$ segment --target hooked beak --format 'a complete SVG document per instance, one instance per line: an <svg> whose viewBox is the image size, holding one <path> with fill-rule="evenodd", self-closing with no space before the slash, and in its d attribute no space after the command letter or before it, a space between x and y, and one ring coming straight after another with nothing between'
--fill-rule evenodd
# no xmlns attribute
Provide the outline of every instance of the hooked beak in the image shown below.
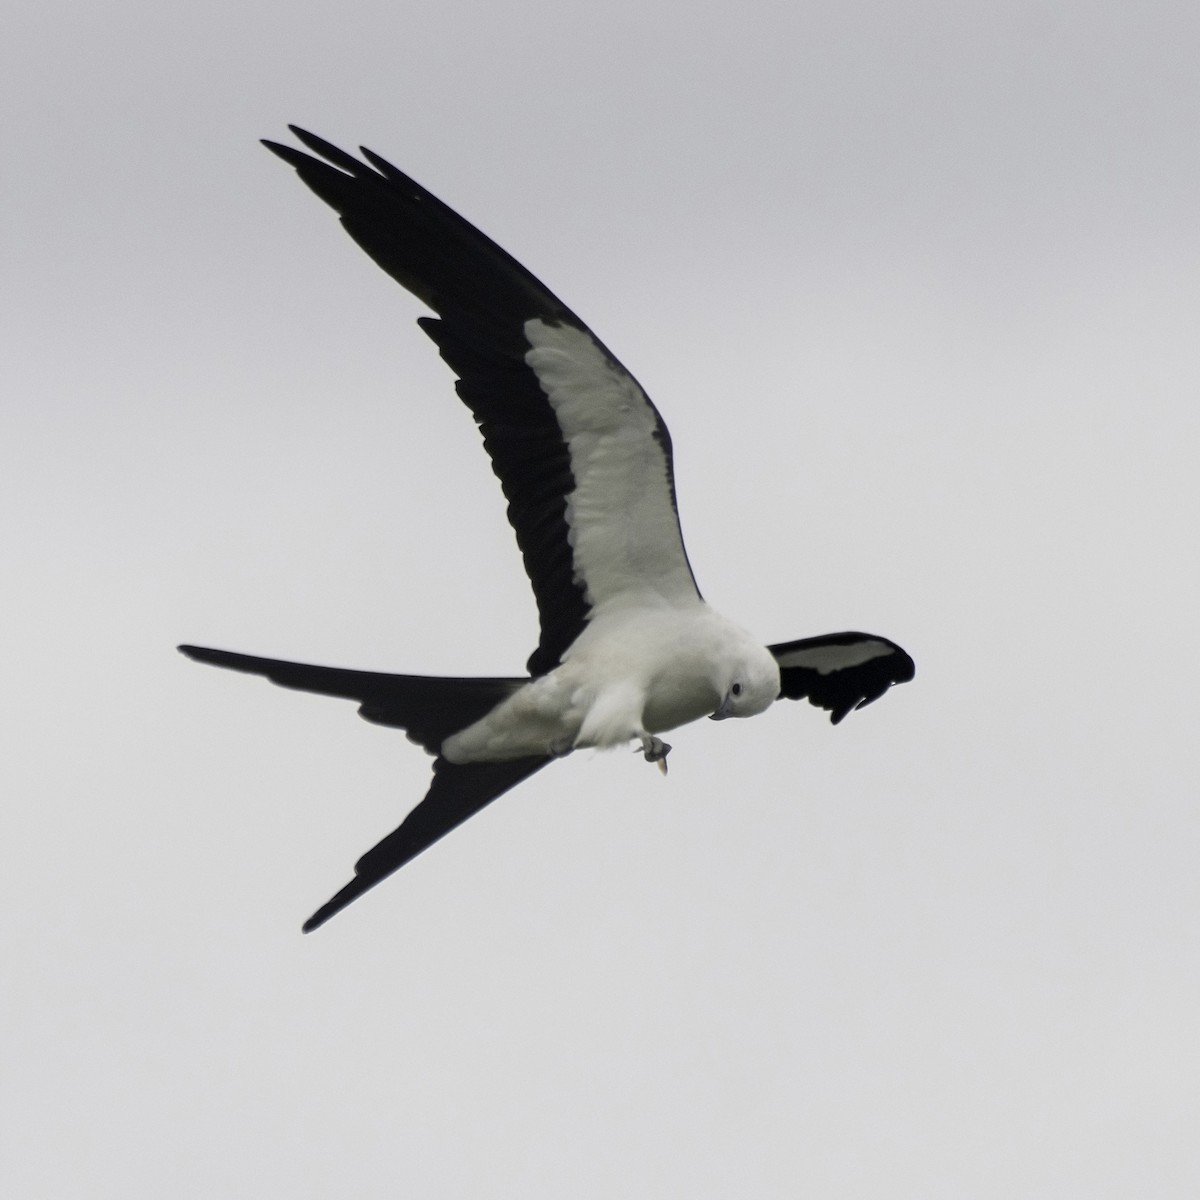
<svg viewBox="0 0 1200 1200"><path fill-rule="evenodd" d="M732 696L727 693L717 710L710 714L709 719L716 721L727 719L731 716L732 700Z"/></svg>

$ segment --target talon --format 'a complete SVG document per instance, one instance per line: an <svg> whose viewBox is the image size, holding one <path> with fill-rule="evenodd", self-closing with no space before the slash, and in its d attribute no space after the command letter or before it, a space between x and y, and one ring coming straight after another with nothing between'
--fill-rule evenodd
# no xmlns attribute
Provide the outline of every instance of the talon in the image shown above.
<svg viewBox="0 0 1200 1200"><path fill-rule="evenodd" d="M648 735L643 739L642 746L644 757L647 762L656 762L664 775L668 772L666 758L672 747L657 737Z"/></svg>

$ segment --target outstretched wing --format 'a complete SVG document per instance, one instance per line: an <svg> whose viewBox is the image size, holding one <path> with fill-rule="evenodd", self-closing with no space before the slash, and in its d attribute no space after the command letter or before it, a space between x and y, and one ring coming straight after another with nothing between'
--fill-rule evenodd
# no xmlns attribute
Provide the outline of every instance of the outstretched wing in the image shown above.
<svg viewBox="0 0 1200 1200"><path fill-rule="evenodd" d="M780 666L781 696L795 700L806 698L814 705L831 712L832 723L837 724L852 711L881 698L891 685L910 681L915 675L915 663L902 648L884 637L856 632L845 632L814 637L768 647Z"/></svg>
<svg viewBox="0 0 1200 1200"><path fill-rule="evenodd" d="M261 675L280 686L355 700L361 716L372 723L403 729L411 740L437 756L445 738L475 722L528 681L518 678L464 678L399 675L305 664L183 644L177 649L194 660L230 669Z"/></svg>
<svg viewBox="0 0 1200 1200"><path fill-rule="evenodd" d="M458 377L457 392L474 416L508 502L508 511L540 612L540 643L527 664L532 676L552 671L596 608L644 596L648 602L688 605L700 598L683 547L675 502L670 438L659 414L636 381L571 311L511 256L413 180L364 147L363 161L292 125L295 136L318 157L267 140L266 146L295 168L303 181L339 213L344 227L375 262L438 315L419 322Z"/></svg>
<svg viewBox="0 0 1200 1200"><path fill-rule="evenodd" d="M410 812L401 825L360 858L355 866L355 877L304 923L303 932L311 932L496 798L553 760L549 757L533 757L493 763L452 764L441 758L435 760L433 778L426 797Z"/></svg>

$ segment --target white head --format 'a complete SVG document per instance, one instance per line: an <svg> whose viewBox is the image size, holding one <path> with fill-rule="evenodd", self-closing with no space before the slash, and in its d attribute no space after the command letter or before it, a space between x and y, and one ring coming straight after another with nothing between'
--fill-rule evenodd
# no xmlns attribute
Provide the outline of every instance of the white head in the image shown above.
<svg viewBox="0 0 1200 1200"><path fill-rule="evenodd" d="M747 641L721 663L714 681L722 698L718 708L711 715L711 719L719 720L731 717L750 717L765 711L780 695L780 671L774 656L763 646Z"/></svg>

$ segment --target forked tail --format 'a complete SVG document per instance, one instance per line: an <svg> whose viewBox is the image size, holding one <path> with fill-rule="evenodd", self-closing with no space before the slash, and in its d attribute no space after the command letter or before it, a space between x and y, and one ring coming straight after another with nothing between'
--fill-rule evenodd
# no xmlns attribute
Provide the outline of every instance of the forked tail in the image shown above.
<svg viewBox="0 0 1200 1200"><path fill-rule="evenodd" d="M177 649L196 661L266 677L280 686L354 700L359 704L359 714L368 721L405 730L409 738L436 756L444 739L475 722L528 681L524 678L464 678L390 674L304 664L182 644Z"/></svg>

